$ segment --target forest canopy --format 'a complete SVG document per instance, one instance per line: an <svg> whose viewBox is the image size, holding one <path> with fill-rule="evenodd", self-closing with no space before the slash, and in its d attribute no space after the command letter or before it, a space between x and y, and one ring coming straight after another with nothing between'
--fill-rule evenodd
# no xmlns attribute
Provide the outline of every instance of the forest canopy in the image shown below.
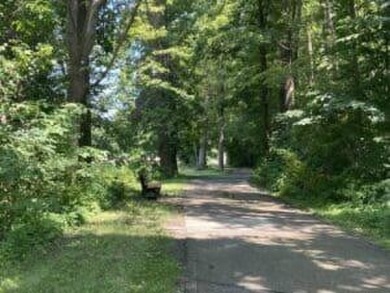
<svg viewBox="0 0 390 293"><path fill-rule="evenodd" d="M215 163L222 170L227 166L254 168L255 181L278 195L320 202L351 204L363 210L370 206L376 213L368 220L374 228L383 231L390 227L389 203L390 199L390 78L390 0L346 0L280 0L66 0L2 0L0 8L0 242L38 244L59 236L65 227L82 223L85 212L98 205L105 208L121 198L121 188L129 188L135 182L139 168L146 168L153 178L177 177L180 166L193 166L201 170Z"/></svg>

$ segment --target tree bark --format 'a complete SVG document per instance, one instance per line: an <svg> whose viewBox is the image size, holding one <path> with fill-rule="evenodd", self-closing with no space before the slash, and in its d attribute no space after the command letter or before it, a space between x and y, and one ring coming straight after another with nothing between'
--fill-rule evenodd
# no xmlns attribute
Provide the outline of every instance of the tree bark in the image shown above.
<svg viewBox="0 0 390 293"><path fill-rule="evenodd" d="M68 101L81 104L86 108L86 112L81 117L79 123L79 137L78 142L79 146L91 146L92 142L91 133L91 114L89 102L90 86L89 57L95 41L97 16L98 9L105 2L102 0L89 1L77 0L68 0L67 5L67 43L69 55L68 66L68 78L69 82L68 89Z"/></svg>
<svg viewBox="0 0 390 293"><path fill-rule="evenodd" d="M80 62L79 59L71 58L70 62L73 65L69 65L69 76L68 97L70 102L74 103L78 103L84 106L85 112L81 116L78 122L79 126L78 145L82 147L83 146L92 146L91 114L89 102L90 84L90 77L88 65L87 61Z"/></svg>

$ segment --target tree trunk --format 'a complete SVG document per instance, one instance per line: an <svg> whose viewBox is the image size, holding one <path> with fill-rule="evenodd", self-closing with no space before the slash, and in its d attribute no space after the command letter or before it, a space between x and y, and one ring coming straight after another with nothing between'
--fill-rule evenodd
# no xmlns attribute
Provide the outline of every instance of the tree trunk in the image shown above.
<svg viewBox="0 0 390 293"><path fill-rule="evenodd" d="M202 170L206 168L207 166L207 149L208 133L207 129L205 129L201 137L199 147L199 152L197 165L197 169Z"/></svg>
<svg viewBox="0 0 390 293"><path fill-rule="evenodd" d="M198 165L199 157L198 147L197 143L194 142L193 147L194 157L194 161L196 166Z"/></svg>
<svg viewBox="0 0 390 293"><path fill-rule="evenodd" d="M78 122L79 126L78 134L79 132L78 143L79 146L91 146L92 142L91 127L91 113L90 109L89 100L90 76L88 68L88 63L86 60L83 62L76 60L71 56L69 64L69 79L68 96L70 102L82 104L85 108L85 112L81 116Z"/></svg>
<svg viewBox="0 0 390 293"><path fill-rule="evenodd" d="M218 126L219 130L218 147L218 165L219 169L223 171L225 167L225 160L224 156L225 148L224 143L225 145L225 125L226 127L225 118L225 87L223 83L220 90L220 94L218 108ZM224 80L224 74L221 74L221 80Z"/></svg>
<svg viewBox="0 0 390 293"><path fill-rule="evenodd" d="M169 178L178 175L177 153L177 149L176 147L177 143L172 135L164 131L159 132L159 142L158 153L160 160L160 166L164 175Z"/></svg>
<svg viewBox="0 0 390 293"><path fill-rule="evenodd" d="M292 109L294 105L294 99L295 81L293 76L292 75L288 75L285 79L285 80L281 87L280 92L280 110L282 113Z"/></svg>
<svg viewBox="0 0 390 293"><path fill-rule="evenodd" d="M262 121L263 126L262 137L262 152L264 156L268 156L270 147L269 145L270 127L269 108L268 95L269 91L267 86L264 83L260 91L260 95L262 107ZM266 65L267 65L267 60L265 56L264 55L262 59L261 57L261 64Z"/></svg>
<svg viewBox="0 0 390 293"><path fill-rule="evenodd" d="M262 135L261 133L262 141L262 154L267 157L269 153L269 139L270 129L269 108L269 104L268 100L269 90L264 77L262 77L260 90L259 94L261 102L262 108ZM258 24L260 31L264 33L267 28L267 14L266 10L268 5L267 1L262 0L258 0ZM260 44L259 49L259 60L260 70L262 73L266 72L268 68L267 57L268 47L267 49L267 44Z"/></svg>
<svg viewBox="0 0 390 293"><path fill-rule="evenodd" d="M332 50L334 47L336 40L336 32L334 22L334 13L333 0L321 0L321 4L323 8L324 14L324 18L323 33L325 41L325 48L327 55L328 62L332 65L332 69L329 71L332 76L331 79L336 79L338 72L339 67L337 59L339 58L335 58L335 56L332 56Z"/></svg>
<svg viewBox="0 0 390 293"><path fill-rule="evenodd" d="M352 43L351 62L350 60L352 69L351 72L353 79L352 89L357 96L359 96L362 92L360 84L361 84L360 67L359 69L358 59L357 44L355 40L353 40ZM356 13L355 0L349 0L348 3L348 13L352 20L356 20Z"/></svg>
<svg viewBox="0 0 390 293"><path fill-rule="evenodd" d="M298 45L300 31L297 27L301 19L302 9L302 1L298 0L289 2L290 4L286 6L287 13L290 14L289 22L287 23L286 34L285 40L279 45L282 64L287 68L288 74L285 76L280 88L280 111L283 112L290 110L294 105L294 93L296 80L292 71L292 66L293 62L297 60L298 56L298 52L299 44Z"/></svg>
<svg viewBox="0 0 390 293"><path fill-rule="evenodd" d="M326 40L327 49L328 49L334 45L336 37L335 27L333 17L334 13L333 4L333 0L322 0L322 4L324 12L324 17L325 21L324 24L324 28Z"/></svg>
<svg viewBox="0 0 390 293"><path fill-rule="evenodd" d="M79 146L91 146L91 114L89 102L90 86L89 57L95 41L97 16L98 9L105 2L101 0L91 2L80 0L68 0L67 5L67 43L69 55L68 66L68 78L69 82L68 89L68 101L81 104L86 107L86 111L81 117L79 123L79 138L78 142Z"/></svg>
<svg viewBox="0 0 390 293"><path fill-rule="evenodd" d="M225 167L225 158L224 154L225 152L224 143L225 139L225 135L224 131L225 127L224 123L220 126L219 131L218 150L218 163L219 169L223 171Z"/></svg>
<svg viewBox="0 0 390 293"><path fill-rule="evenodd" d="M311 30L308 26L307 28L307 47L309 59L310 67L310 75L309 82L310 86L313 86L315 82L314 65L314 56L313 43Z"/></svg>
<svg viewBox="0 0 390 293"><path fill-rule="evenodd" d="M177 115L177 107L175 103L174 94L160 86L151 91L151 99L155 101L151 107L155 107L152 111L158 111L162 110L162 114L155 118L150 122L156 124L153 127L157 132L159 143L158 148L158 152L160 159L160 167L165 177L172 177L178 175L177 150L178 140L177 132L178 134L177 124L175 121L175 115ZM152 58L168 71L162 72L157 71L152 73L152 77L163 82L172 83L173 78L172 69L172 59L170 53L164 52L169 46L169 40L163 36L158 36L151 40L149 44L151 51L160 53L154 54ZM154 0L148 12L148 18L151 25L156 31L167 29L167 0Z"/></svg>

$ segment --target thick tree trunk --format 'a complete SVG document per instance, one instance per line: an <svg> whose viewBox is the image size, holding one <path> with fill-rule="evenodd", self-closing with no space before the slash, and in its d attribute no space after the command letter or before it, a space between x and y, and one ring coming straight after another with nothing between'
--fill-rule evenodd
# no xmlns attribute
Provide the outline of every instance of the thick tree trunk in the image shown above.
<svg viewBox="0 0 390 293"><path fill-rule="evenodd" d="M80 127L79 146L83 147L84 146L91 146L92 144L92 114L90 108L87 108L85 113L82 114L80 122Z"/></svg>
<svg viewBox="0 0 390 293"><path fill-rule="evenodd" d="M85 108L85 112L82 114L78 123L79 130L78 145L81 146L91 146L92 142L91 127L91 114L89 102L89 96L90 78L87 61L82 62L79 60L74 60L73 56L71 56L69 64L69 77L68 96L70 102L82 104Z"/></svg>
<svg viewBox="0 0 390 293"><path fill-rule="evenodd" d="M160 167L165 177L175 177L178 173L177 151L179 142L178 141L178 134L177 127L176 123L167 123L165 116L164 120L160 120L157 128L158 142L158 154L160 158ZM159 97L161 100L160 106L164 109L169 109L170 113L176 113L175 106L176 105L172 105L167 96L164 92L160 90L159 93Z"/></svg>
<svg viewBox="0 0 390 293"><path fill-rule="evenodd" d="M95 40L97 16L97 11L104 1L100 0L91 2L80 0L68 0L67 5L67 43L69 55L68 66L68 78L69 82L68 91L68 101L81 104L86 108L86 112L81 117L79 123L79 137L78 142L79 146L90 146L92 142L91 133L91 114L89 102L90 86L89 57Z"/></svg>
<svg viewBox="0 0 390 293"><path fill-rule="evenodd" d="M177 153L177 149L176 147L177 143L172 135L162 130L159 134L159 140L158 155L160 159L160 166L164 175L169 178L178 175Z"/></svg>

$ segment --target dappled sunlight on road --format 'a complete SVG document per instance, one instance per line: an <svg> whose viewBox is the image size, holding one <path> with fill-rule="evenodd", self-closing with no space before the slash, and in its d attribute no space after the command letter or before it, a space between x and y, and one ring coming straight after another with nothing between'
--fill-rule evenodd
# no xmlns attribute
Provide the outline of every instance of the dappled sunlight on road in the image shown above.
<svg viewBox="0 0 390 293"><path fill-rule="evenodd" d="M186 235L185 243L186 253L186 270L187 293L234 292L238 293L253 292L314 292L318 293L333 292L360 292L364 293L377 292L390 292L390 258L388 253L357 238L347 235L338 229L322 222L307 213L291 208L272 199L263 192L259 192L246 183L244 174L234 175L230 177L194 181L187 190L187 197L184 201L185 220L183 225Z"/></svg>

